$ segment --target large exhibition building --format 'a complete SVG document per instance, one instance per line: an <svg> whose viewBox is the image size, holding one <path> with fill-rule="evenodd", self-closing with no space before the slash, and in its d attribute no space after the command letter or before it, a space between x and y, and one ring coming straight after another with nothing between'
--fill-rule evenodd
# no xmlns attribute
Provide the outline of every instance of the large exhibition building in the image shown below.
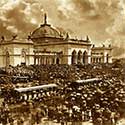
<svg viewBox="0 0 125 125"><path fill-rule="evenodd" d="M0 47L0 66L2 67L11 65L14 66L22 64L30 65L31 64L41 65L42 64L46 65L47 64L70 64L68 65L74 64L103 63L111 63L112 61L112 49L111 44L107 47L103 45L102 47L95 47L89 37L87 35L85 40L82 40L70 38L70 36L68 33L64 35L60 33L57 29L53 28L47 21L47 17L45 13L44 18L44 23L34 30L31 34L27 39L21 39L16 36L13 36L11 40L7 40L3 37L1 38Z"/></svg>

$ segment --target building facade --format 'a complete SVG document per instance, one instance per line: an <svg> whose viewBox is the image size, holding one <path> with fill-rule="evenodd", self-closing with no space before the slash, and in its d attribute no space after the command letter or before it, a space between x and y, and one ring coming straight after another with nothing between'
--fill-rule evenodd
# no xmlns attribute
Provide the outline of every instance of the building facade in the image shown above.
<svg viewBox="0 0 125 125"><path fill-rule="evenodd" d="M47 17L45 13L44 19L44 23L34 30L28 38L29 39L20 39L16 36L13 36L11 40L7 40L3 37L1 38L0 47L0 66L2 67L11 65L15 66L19 64L24 64L28 65L33 64L39 65L44 64L44 65L51 64L70 64L68 65L74 64L103 63L110 63L113 61L111 60L112 54L111 56L112 47L93 47L91 42L88 36L87 35L85 40L74 39L70 38L69 34L68 33L64 35L60 33L57 29L53 28L50 24L47 23Z"/></svg>
<svg viewBox="0 0 125 125"><path fill-rule="evenodd" d="M30 41L25 40L27 39L21 39L14 37L16 38L13 38L9 40L6 40L4 37L0 42L0 67L10 66L9 65L15 66L19 64L24 63L28 65L31 64L33 64L33 59L34 61L33 54L34 54L33 51L33 43Z"/></svg>
<svg viewBox="0 0 125 125"><path fill-rule="evenodd" d="M110 44L107 48L104 44L102 47L97 47L93 46L92 48L91 59L91 63L112 63L112 48Z"/></svg>

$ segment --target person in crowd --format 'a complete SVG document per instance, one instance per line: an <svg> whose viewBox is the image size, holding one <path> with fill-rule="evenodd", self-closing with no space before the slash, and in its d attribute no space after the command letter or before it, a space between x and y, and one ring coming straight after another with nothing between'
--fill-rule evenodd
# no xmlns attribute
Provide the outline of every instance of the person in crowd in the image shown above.
<svg viewBox="0 0 125 125"><path fill-rule="evenodd" d="M119 74L119 73L124 71L122 69L116 70L112 69L112 66L106 65L91 65L79 66L73 65L75 66L65 65L39 65L23 66L9 67L8 74L10 76L28 76L36 82L24 83L20 83L20 81L13 83L11 77L5 76L0 77L0 86L6 90L6 94L4 96L5 99L3 104L0 109L0 114L2 114L0 117L0 122L3 124L8 124L6 123L13 124L16 120L18 125L22 125L28 120L29 124L40 124L43 117L47 117L50 120L56 120L62 124L64 124L64 121L71 121L73 122L93 120L94 125L116 124L119 119L121 115L121 110L125 109L124 108L125 94L125 86L123 83L124 78L123 73ZM43 91L40 97L31 101L25 99L24 102L18 102L17 105L15 101L15 110L12 110L11 104L9 104L9 100L12 99L11 94L12 96L11 90L18 87L34 86L39 85L47 84L51 83L58 84L59 88L54 91ZM93 78L100 78L103 79L97 82L92 82L85 84L77 84L73 82L77 80L88 79ZM114 115L111 114L114 113Z"/></svg>

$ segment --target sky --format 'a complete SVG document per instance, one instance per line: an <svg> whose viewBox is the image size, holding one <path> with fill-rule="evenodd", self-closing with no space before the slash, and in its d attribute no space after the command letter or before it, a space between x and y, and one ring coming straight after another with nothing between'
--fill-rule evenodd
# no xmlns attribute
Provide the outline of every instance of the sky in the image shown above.
<svg viewBox="0 0 125 125"><path fill-rule="evenodd" d="M35 29L40 26L43 22L43 17L44 13L47 13L48 19L48 23L62 32L68 32L72 38L85 39L88 34L91 40L93 44L94 43L98 46L102 46L102 44L106 44L107 46L111 43L114 48L113 55L115 57L125 57L125 0L0 0L0 36L10 37L15 34L19 34L17 35L21 37L26 37Z"/></svg>

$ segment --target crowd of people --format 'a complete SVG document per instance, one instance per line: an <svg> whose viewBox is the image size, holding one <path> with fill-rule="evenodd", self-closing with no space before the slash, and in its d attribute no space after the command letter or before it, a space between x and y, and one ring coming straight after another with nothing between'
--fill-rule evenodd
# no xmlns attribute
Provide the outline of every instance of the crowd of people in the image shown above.
<svg viewBox="0 0 125 125"><path fill-rule="evenodd" d="M29 84L32 86L36 85L33 83L37 81L37 85L47 84L53 83L58 84L59 88L53 91L44 92L39 99L29 100L19 103L15 105L9 104L5 101L2 103L0 111L3 115L0 116L0 120L3 125L8 123L13 124L16 120L16 124L22 125L24 122L32 125L41 123L43 118L47 118L48 120L55 121L61 124L64 124L64 122L80 122L91 121L95 125L116 125L117 121L121 118L125 116L125 72L124 65L119 64L104 64L82 65L36 65L24 66L10 67L8 71L9 78L5 76L2 81L5 81L6 86L1 84L2 87L8 88L8 92L11 85L11 89L16 87L20 84L23 86L29 85L28 83L15 83L11 80L11 76L16 76L14 75L23 76L27 76L32 77L33 81ZM101 80L94 82L84 84L74 82L77 80L88 79L92 78L101 78ZM1 82L1 78L0 81Z"/></svg>

